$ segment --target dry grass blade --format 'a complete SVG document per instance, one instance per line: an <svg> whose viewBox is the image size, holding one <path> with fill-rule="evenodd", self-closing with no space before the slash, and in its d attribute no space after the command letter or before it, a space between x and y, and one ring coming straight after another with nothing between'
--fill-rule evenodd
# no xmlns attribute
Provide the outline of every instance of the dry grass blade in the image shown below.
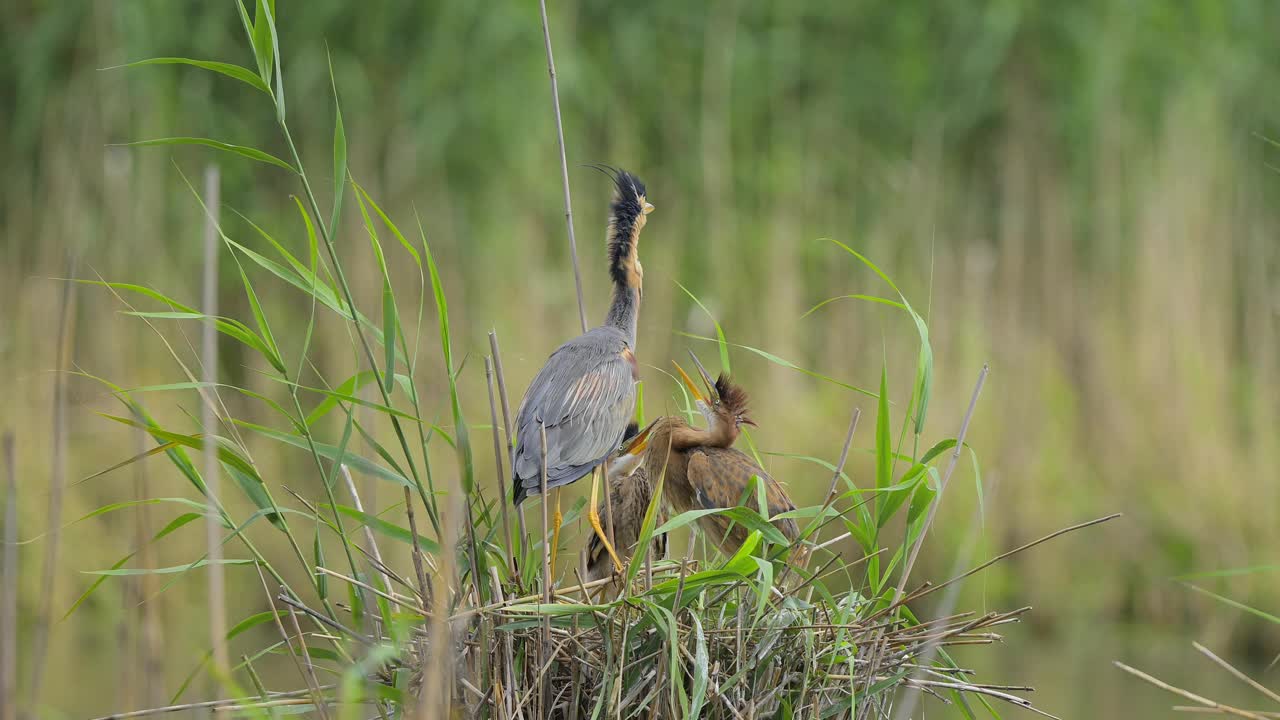
<svg viewBox="0 0 1280 720"><path fill-rule="evenodd" d="M1267 716L1256 712L1244 710L1219 703L1186 690L1169 684L1150 675L1118 661L1113 661L1115 666L1159 688L1175 694L1199 704L1206 709L1224 714L1256 720L1266 720Z"/></svg>

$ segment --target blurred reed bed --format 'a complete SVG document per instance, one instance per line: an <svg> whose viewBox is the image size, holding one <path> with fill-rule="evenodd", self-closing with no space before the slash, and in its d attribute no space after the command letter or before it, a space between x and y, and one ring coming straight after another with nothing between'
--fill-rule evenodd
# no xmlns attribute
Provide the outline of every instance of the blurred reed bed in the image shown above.
<svg viewBox="0 0 1280 720"><path fill-rule="evenodd" d="M644 17L586 2L554 17L571 163L608 159L645 169L662 217L642 249L649 281L641 322L641 356L656 365L695 342L670 331L715 335L707 315L670 281L679 280L705 303L733 342L758 347L860 387L874 387L886 349L896 398L909 395L911 327L878 308L851 301L804 313L828 296L876 291L875 277L836 260L833 236L873 255L928 312L937 367L933 414L959 417L976 367L990 359L996 372L973 425L992 491L982 514L980 550L1015 546L1073 518L1122 509L1130 519L992 571L981 587L985 601L1054 608L1031 618L1053 628L1080 616L1198 625L1215 648L1232 639L1252 659L1275 654L1276 635L1164 581L1185 571L1262 563L1277 543L1276 428L1280 299L1276 292L1276 152L1257 136L1276 129L1276 104L1255 91L1278 71L1266 49L1276 9L1268 3L1169 9L1161 3L1083 3L1059 12L992 3L979 12L939 11L920 1L895 12L856 5L796 9L712 2L701 16L660 4ZM11 107L0 119L9 170L1 184L0 369L13 380L2 421L18 432L22 538L44 533L50 458L59 277L74 254L82 276L142 281L184 300L198 296L200 215L173 164L195 177L206 157L197 150L139 151L107 144L179 133L251 143L275 120L236 85L161 68L99 73L96 68L168 53L232 60L239 26L220 9L88 2L45 12L25 5L3 29L5 49L24 61L0 69ZM344 104L352 174L398 219L421 215L450 294L456 357L478 367L492 325L503 339L508 383L522 389L549 350L578 326L567 266L538 25L527 9L395 6L359 14L328 1L281 27L301 154L327 166L332 117L317 99L330 93L321 37L328 40ZM124 577L54 630L53 666L154 663L157 650L191 661L165 663L163 689L172 689L205 649L200 582ZM739 350L734 371L759 392L760 449L833 458L853 396ZM156 337L99 289L77 290L71 360L77 368L133 387L173 381L175 367ZM169 518L144 507L68 527L52 597L24 571L19 616L30 619L47 603L58 617L91 580L78 571L105 567ZM137 451L138 436L90 414L119 410L95 383L70 381L68 474L72 483ZM224 201L299 244L289 180L251 163L224 163ZM108 502L185 491L168 466L143 464L69 489L63 516L68 522ZM358 368L346 327L320 315L313 340L320 375L345 379ZM580 200L576 210L589 313L605 290L597 272L603 208ZM806 505L822 496L826 470L778 456L767 467ZM310 307L288 288L266 285L260 301L298 313L274 320L282 342L296 342ZM348 271L358 304L378 308L382 286L373 258L352 248ZM1223 577L1215 587L1251 605L1275 605L1274 575ZM222 371L232 383L265 390L264 362L226 350ZM299 471L307 457L260 447L253 458L273 477ZM193 534L152 548L159 567L187 562L201 545ZM966 532L973 498L954 493L935 532ZM250 317L237 277L223 273L225 315ZM434 333L419 342L422 378L444 377ZM861 431L849 464L854 479L871 477L870 433ZM465 372L459 390L464 407L484 408L483 373ZM421 403L448 423L448 387L423 383ZM161 422L182 422L195 405L151 402ZM103 677L100 694L140 695L155 690ZM924 554L921 576L943 575L953 558ZM400 500L371 485L363 502L385 508ZM165 329L178 351L195 353L196 337ZM391 266L397 287L417 286L413 267ZM36 568L44 548L33 542L20 551L24 568ZM253 229L227 217L231 237L251 241ZM254 419L253 404L227 397L235 416ZM231 598L233 618L258 609L249 598ZM345 236L360 237L358 213L343 216ZM288 547L266 544L267 557L287 557Z"/></svg>

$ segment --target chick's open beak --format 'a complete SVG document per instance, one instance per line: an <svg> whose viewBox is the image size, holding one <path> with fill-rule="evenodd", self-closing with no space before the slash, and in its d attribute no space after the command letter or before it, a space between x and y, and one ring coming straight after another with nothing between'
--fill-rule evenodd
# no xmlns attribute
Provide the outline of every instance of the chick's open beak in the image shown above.
<svg viewBox="0 0 1280 720"><path fill-rule="evenodd" d="M643 214L647 215L651 213L655 208L652 204L647 201L643 203L642 210Z"/></svg>
<svg viewBox="0 0 1280 720"><path fill-rule="evenodd" d="M655 423L650 423L621 448L621 453L625 455L637 455L643 452L647 446L650 435Z"/></svg>
<svg viewBox="0 0 1280 720"><path fill-rule="evenodd" d="M673 364L680 376L685 386L697 401L709 406L710 404L706 396L704 396L690 377L679 364L673 360Z"/></svg>

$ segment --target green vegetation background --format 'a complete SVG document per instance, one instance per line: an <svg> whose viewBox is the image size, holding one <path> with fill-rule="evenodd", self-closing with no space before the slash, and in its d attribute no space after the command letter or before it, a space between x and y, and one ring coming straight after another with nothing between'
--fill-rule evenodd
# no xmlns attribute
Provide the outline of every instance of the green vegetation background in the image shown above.
<svg viewBox="0 0 1280 720"><path fill-rule="evenodd" d="M1266 0L1017 2L552 2L551 12L589 316L602 317L608 285L601 269L606 182L579 163L610 162L641 174L657 207L640 247L647 277L639 343L642 362L665 369L694 342L678 333L714 334L707 317L675 283L701 297L731 339L861 387L874 387L886 347L895 397L906 397L914 370L914 329L877 305L838 302L801 319L810 306L835 295L884 292L877 279L817 239L832 236L864 252L895 277L917 307L928 307L938 376L930 420L934 437L953 434L982 362L994 368L969 438L984 460L985 509L975 525L973 480L958 476L918 576L939 578L976 531L972 563L1061 526L1116 510L1127 518L1022 556L970 583L968 607L1035 605L1030 626L1010 629L1010 644L972 660L1004 680L1039 686L1038 705L1068 717L1142 717L1169 703L1109 667L1117 657L1213 695L1186 642L1197 638L1249 667L1264 667L1280 650L1278 631L1168 580L1179 573L1275 562L1280 542L1280 289L1279 150L1264 138L1280 136L1280 5ZM246 64L236 14L219 2L15 0L0 28L0 376L6 378L0 425L18 432L22 538L46 531L57 304L68 254L78 255L78 276L144 282L193 305L199 298L200 213L173 166L195 177L211 156L202 150L113 148L109 144L170 135L206 136L279 153L269 106L244 86L180 67L101 72L97 69L170 54ZM280 4L292 127L304 157L325 168L333 133L326 42L342 97L352 173L396 217L419 211L447 283L458 355L471 352L461 379L470 407L485 408L482 363L488 328L498 330L512 392L520 392L551 348L578 331L537 3L308 2ZM200 576L174 584L121 581L53 629L46 704L73 717L135 707L172 691L206 648ZM733 368L755 397L760 449L834 459L856 395L740 352ZM72 365L130 387L182 379L158 339L101 290L77 290ZM40 543L24 545L20 616L25 625L47 605L58 618L92 576L132 548L140 523L167 523L161 512L94 519L67 530L53 597L40 595ZM71 380L69 480L77 480L137 452L142 440L92 414L115 407L98 385ZM291 179L267 166L222 157L223 201L280 237L300 242ZM70 489L66 520L112 501L190 491L163 460ZM342 222L360 296L376 307L380 286L353 211ZM358 368L340 324L320 325L321 371L335 384ZM1274 612L1280 598L1274 573L1220 579L1213 589ZM821 467L778 457L770 468L806 504L826 490ZM263 448L255 457L297 490L315 489L302 457ZM204 536L194 531L156 550L155 565L183 563L199 554ZM283 321L292 302L301 326L309 304L279 285L258 290ZM226 348L220 372L253 387L258 366ZM232 567L233 611L258 609L256 577L236 578ZM180 423L196 396L154 395L150 408ZM146 642L164 651L157 682L133 680ZM646 368L648 413L661 412L669 387L660 373ZM225 273L224 313L246 316L235 277ZM137 607L144 598L158 608L160 625L143 632ZM440 384L424 404L447 417L447 392ZM233 239L254 241L248 226L224 212ZM867 482L868 456L853 456L854 481ZM855 445L870 447L872 426L864 422Z"/></svg>

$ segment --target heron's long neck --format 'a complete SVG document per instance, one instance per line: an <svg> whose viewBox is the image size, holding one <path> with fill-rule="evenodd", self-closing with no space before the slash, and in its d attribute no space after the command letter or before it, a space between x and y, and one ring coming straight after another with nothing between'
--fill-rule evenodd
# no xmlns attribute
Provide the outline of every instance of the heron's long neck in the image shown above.
<svg viewBox="0 0 1280 720"><path fill-rule="evenodd" d="M636 333L640 300L640 293L638 288L615 282L612 301L604 324L616 328L624 333L633 352L636 345Z"/></svg>

